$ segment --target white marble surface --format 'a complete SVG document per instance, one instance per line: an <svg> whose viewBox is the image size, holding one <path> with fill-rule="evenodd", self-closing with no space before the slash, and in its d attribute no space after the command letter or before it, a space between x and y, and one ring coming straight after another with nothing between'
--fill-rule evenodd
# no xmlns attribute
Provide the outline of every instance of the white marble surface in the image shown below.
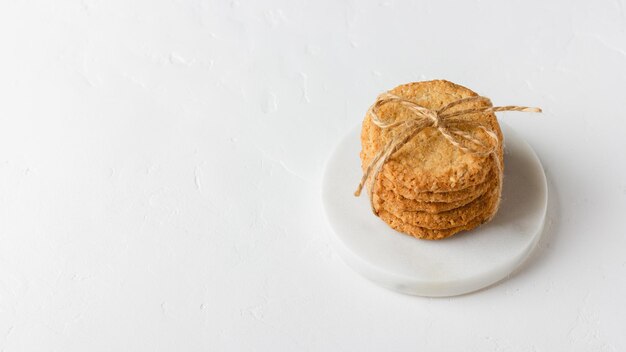
<svg viewBox="0 0 626 352"><path fill-rule="evenodd" d="M548 199L547 180L538 156L522 137L506 124L501 123L504 140L504 183L499 210L491 221L468 232L462 232L440 241L417 240L413 237L400 234L372 213L370 201L366 191L361 197L354 197L355 181L361 178L361 159L355 156L361 151L361 124L356 124L334 149L325 168L322 184L322 200L327 220L334 233L332 247L350 267L374 283L398 292L427 297L449 297L470 293L492 285L511 275L530 255L543 235Z"/></svg>
<svg viewBox="0 0 626 352"><path fill-rule="evenodd" d="M358 1L44 0L0 1L0 296L0 351L258 351L452 350L479 351L620 351L626 350L626 223L626 106L626 3L622 0L576 1ZM320 199L322 168L336 142L360 119L377 93L403 82L444 77L491 97L495 103L543 106L543 116L520 114L503 117L538 151L549 181L548 232L528 264L510 279L490 289L451 299L426 299L399 295L375 286L355 274L333 253Z"/></svg>

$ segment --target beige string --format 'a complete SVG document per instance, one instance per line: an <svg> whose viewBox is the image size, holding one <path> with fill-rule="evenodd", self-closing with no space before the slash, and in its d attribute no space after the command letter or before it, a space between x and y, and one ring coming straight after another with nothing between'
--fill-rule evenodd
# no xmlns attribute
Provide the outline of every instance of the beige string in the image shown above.
<svg viewBox="0 0 626 352"><path fill-rule="evenodd" d="M425 128L430 127L436 128L450 143L464 152L480 156L489 156L493 158L497 168L499 180L498 185L500 194L502 183L502 173L501 166L496 153L499 146L499 140L496 133L485 124L475 121L468 121L460 117L471 114L504 111L541 112L541 108L516 106L493 107L490 100L486 97L478 96L461 99L452 102L438 110L427 109L411 101L387 92L378 96L377 100L369 109L367 114L375 125L383 129L401 128L400 132L388 142L386 146L375 156L367 167L355 192L355 196L360 196L363 187L369 179L368 193L372 210L374 214L378 215L373 202L375 180L390 157L417 134ZM402 121L391 122L382 120L376 110L383 105L393 102L397 103L409 109L413 114L412 118ZM460 128L474 126L480 128L495 142L487 144ZM488 107L474 108L452 112L447 111L453 107L470 102L483 101L488 103ZM497 210L499 203L499 197L495 207Z"/></svg>

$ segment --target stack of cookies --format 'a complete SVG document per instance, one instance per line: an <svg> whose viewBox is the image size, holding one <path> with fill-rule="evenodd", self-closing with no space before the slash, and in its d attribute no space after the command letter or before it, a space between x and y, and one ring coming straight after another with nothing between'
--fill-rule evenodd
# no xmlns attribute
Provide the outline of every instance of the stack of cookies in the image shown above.
<svg viewBox="0 0 626 352"><path fill-rule="evenodd" d="M447 81L438 80L405 84L390 90L390 94L432 111L438 111L445 106L448 115L457 115L453 120L458 134L484 145L491 143L491 153L473 153L444 135L438 128L439 121L430 124L401 144L380 167L366 184L370 191L371 202L374 213L395 230L423 239L442 239L464 230L470 230L490 220L497 210L501 193L503 162L502 134L496 118L492 110L466 114L462 112L491 107L489 99L465 99L478 96L471 90ZM369 111L364 120L361 134L362 150L360 155L364 172L376 162L376 157L396 139L402 136L402 122L413 119L415 114L408 105L393 101L377 107L375 119ZM380 127L375 121L385 121L391 128Z"/></svg>

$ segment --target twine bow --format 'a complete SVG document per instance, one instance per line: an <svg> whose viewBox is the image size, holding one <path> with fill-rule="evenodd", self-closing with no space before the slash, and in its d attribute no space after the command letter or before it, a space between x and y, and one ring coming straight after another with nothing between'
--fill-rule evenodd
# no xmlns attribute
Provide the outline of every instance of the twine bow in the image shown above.
<svg viewBox="0 0 626 352"><path fill-rule="evenodd" d="M496 133L485 123L477 121L469 121L461 117L472 114L505 111L541 112L541 108L516 106L493 107L489 98L477 96L456 100L437 110L432 110L421 106L414 102L387 92L378 96L376 101L369 109L367 114L375 125L384 130L389 129L400 128L401 130L372 160L364 172L354 196L360 196L363 187L369 178L368 193L372 210L377 216L373 201L373 197L375 181L382 168L391 156L422 130L428 127L434 127L448 141L453 145L464 152L480 156L492 156L498 168L498 177L502 178L502 174L496 152L499 146L499 140ZM406 120L390 122L382 120L377 113L377 109L386 104L395 102L407 108L412 112L412 117ZM493 142L486 144L482 140L463 130L462 127L473 127L483 130ZM483 101L487 103L486 107L474 108L450 112L451 108L463 104L477 101ZM502 185L501 179L498 188Z"/></svg>

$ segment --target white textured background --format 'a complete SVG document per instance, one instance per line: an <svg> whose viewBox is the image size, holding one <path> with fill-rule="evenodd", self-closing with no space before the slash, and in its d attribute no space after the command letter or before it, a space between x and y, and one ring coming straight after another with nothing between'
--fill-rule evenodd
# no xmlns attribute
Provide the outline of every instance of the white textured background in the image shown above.
<svg viewBox="0 0 626 352"><path fill-rule="evenodd" d="M77 0L39 1L3 0L0 4L0 351L447 351L626 351L626 1L327 1ZM428 299L399 295L370 284L347 268L329 248L330 233L319 198L322 169L335 143L357 122L378 93L404 82L442 77L468 86L502 104L543 106L544 115L501 114L500 118L519 131L537 151L547 171L551 194L548 229L533 258L511 279L481 292L456 298Z"/></svg>

